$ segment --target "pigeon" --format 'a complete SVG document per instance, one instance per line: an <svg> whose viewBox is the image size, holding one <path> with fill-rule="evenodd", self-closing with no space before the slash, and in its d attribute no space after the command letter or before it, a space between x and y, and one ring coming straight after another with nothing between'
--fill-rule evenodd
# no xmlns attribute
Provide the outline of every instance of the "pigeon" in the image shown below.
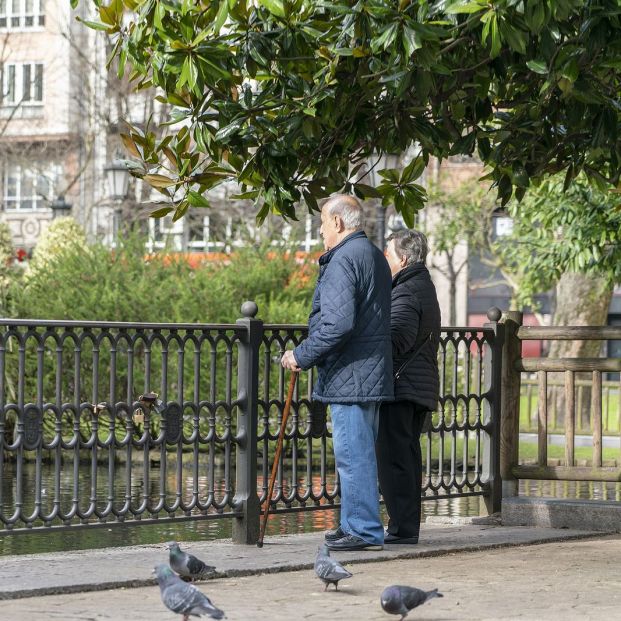
<svg viewBox="0 0 621 621"><path fill-rule="evenodd" d="M319 579L323 581L326 585L324 590L327 590L329 584L334 584L337 591L338 589L338 582L343 579L349 578L353 575L348 571L339 563L330 557L330 551L325 544L318 548L318 551L314 566L315 572Z"/></svg>
<svg viewBox="0 0 621 621"><path fill-rule="evenodd" d="M381 605L384 611L390 614L401 614L401 621L407 616L410 611L435 597L443 597L443 594L439 593L437 588L427 592L417 588L405 586L394 585L385 588L381 595Z"/></svg>
<svg viewBox="0 0 621 621"><path fill-rule="evenodd" d="M167 564L161 564L156 566L154 570L160 589L161 598L165 606L173 612L183 615L183 621L188 621L189 616L202 616L206 615L214 619L221 619L225 616L223 611L215 607L207 596L202 593L196 586L186 583L177 576Z"/></svg>
<svg viewBox="0 0 621 621"><path fill-rule="evenodd" d="M201 579L206 577L216 571L215 567L207 565L202 561L196 557L181 550L177 542L172 541L165 544L170 551L169 556L169 562L172 569L183 578L194 579Z"/></svg>

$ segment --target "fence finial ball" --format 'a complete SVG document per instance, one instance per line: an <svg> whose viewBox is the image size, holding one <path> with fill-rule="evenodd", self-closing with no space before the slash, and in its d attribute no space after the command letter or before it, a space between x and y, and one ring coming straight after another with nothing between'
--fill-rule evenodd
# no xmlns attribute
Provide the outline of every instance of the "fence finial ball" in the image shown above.
<svg viewBox="0 0 621 621"><path fill-rule="evenodd" d="M489 320L493 322L497 322L501 319L502 315L502 311L497 307L496 308L495 306L490 308L487 312L487 316Z"/></svg>
<svg viewBox="0 0 621 621"><path fill-rule="evenodd" d="M249 318L253 318L257 315L258 311L258 305L253 301L245 301L241 306L241 312L244 317Z"/></svg>

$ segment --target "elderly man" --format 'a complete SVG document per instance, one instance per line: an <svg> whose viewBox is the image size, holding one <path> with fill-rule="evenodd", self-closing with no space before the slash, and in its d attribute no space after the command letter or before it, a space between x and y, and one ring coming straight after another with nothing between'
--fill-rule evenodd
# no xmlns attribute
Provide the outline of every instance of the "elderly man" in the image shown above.
<svg viewBox="0 0 621 621"><path fill-rule="evenodd" d="M382 549L384 533L380 519L375 448L380 403L393 397L390 328L390 269L381 251L369 241L362 229L362 207L355 197L338 195L326 201L321 213L321 232L326 252L319 259L320 268L310 313L308 338L292 351L286 351L281 364L288 369L308 369L316 365L318 372L313 399L330 404L335 458L340 481L341 511L339 528L326 534L326 543L330 549L341 550Z"/></svg>
<svg viewBox="0 0 621 621"><path fill-rule="evenodd" d="M389 522L385 538L385 544L399 543L418 544L421 509L422 465L420 434L427 413L436 409L439 395L439 380L437 358L441 316L435 288L425 264L428 249L426 237L418 231L404 229L388 237L387 258L393 276L392 285L391 328L393 364L395 375L395 401L381 406L377 453L380 486L389 517Z"/></svg>

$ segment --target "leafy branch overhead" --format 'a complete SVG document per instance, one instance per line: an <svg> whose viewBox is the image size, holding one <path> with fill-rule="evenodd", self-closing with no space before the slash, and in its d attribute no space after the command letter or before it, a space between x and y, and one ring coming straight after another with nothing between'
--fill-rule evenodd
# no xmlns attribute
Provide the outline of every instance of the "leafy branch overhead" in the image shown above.
<svg viewBox="0 0 621 621"><path fill-rule="evenodd" d="M607 0L357 0L113 0L109 6L94 0L98 20L84 23L107 33L115 46L112 56L120 76L127 72L136 89L158 86L161 102L172 106L169 134L161 141L150 128L131 127L123 141L134 162L133 171L171 200L157 215L173 212L180 218L189 206L208 207L204 192L227 179L240 183L243 197L257 200L261 220L271 211L293 219L298 201L317 210L317 200L336 190L352 191L362 197L377 196L392 204L410 223L426 196L416 181L431 156L476 155L491 168L489 177L504 204L513 196L521 200L529 185L552 173L564 172L566 187L581 171L601 188L620 183L619 104L621 57L621 26L617 1ZM402 153L415 144L420 150L406 174L384 169L379 188L370 187L364 163L386 153Z"/></svg>

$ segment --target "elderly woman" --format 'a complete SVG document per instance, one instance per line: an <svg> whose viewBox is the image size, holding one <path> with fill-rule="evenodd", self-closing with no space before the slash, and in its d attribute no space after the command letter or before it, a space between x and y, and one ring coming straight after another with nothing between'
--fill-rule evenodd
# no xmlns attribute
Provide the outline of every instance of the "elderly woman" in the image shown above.
<svg viewBox="0 0 621 621"><path fill-rule="evenodd" d="M441 316L435 288L425 263L428 247L425 235L415 230L402 230L388 237L387 258L392 273L391 326L393 369L395 376L395 401L381 404L379 430L376 446L380 487L386 504L389 520L384 540L385 544L398 543L418 544L421 508L422 464L420 434L427 413L436 409L439 395L439 382L437 358Z"/></svg>

